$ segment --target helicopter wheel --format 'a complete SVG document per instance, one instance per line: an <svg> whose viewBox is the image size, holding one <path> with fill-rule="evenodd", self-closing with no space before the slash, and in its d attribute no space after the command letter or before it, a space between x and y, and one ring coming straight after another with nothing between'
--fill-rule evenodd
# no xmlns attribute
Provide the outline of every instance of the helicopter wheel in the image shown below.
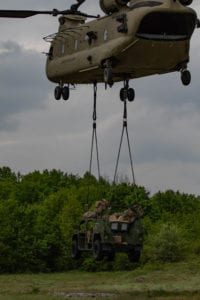
<svg viewBox="0 0 200 300"><path fill-rule="evenodd" d="M120 93L120 99L121 101L125 101L127 98L129 102L130 102L134 101L135 97L135 90L132 88L128 88L124 87L126 88L121 88Z"/></svg>
<svg viewBox="0 0 200 300"><path fill-rule="evenodd" d="M183 5L188 6L192 4L193 0L180 0L180 3Z"/></svg>
<svg viewBox="0 0 200 300"><path fill-rule="evenodd" d="M129 102L130 102L134 101L135 97L135 90L132 88L128 88L127 93L127 97Z"/></svg>
<svg viewBox="0 0 200 300"><path fill-rule="evenodd" d="M62 95L62 88L60 86L56 86L55 90L54 91L54 95L56 100L60 100Z"/></svg>
<svg viewBox="0 0 200 300"><path fill-rule="evenodd" d="M186 70L183 70L181 73L181 80L183 84L183 85L188 86L190 84L191 80L191 75L190 71Z"/></svg>
<svg viewBox="0 0 200 300"><path fill-rule="evenodd" d="M69 88L70 87L66 86L62 88L62 96L63 100L68 100L69 98Z"/></svg>
<svg viewBox="0 0 200 300"><path fill-rule="evenodd" d="M125 88L121 88L120 91L120 99L122 102L126 100L127 96L127 89Z"/></svg>

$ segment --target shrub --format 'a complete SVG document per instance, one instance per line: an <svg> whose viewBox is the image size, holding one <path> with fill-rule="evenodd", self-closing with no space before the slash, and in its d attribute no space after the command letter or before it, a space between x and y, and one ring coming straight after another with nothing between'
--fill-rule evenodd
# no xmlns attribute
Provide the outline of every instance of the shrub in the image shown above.
<svg viewBox="0 0 200 300"><path fill-rule="evenodd" d="M167 224L162 224L158 233L154 238L153 242L154 246L154 256L156 260L164 262L174 262L179 261L183 259L185 255L186 245L184 240L182 237L182 233L180 229L179 229L177 225L170 223L165 223Z"/></svg>
<svg viewBox="0 0 200 300"><path fill-rule="evenodd" d="M84 259L84 260L81 267L81 270L89 272L106 271L112 271L113 269L112 262L107 261L106 259L102 261L95 261L92 256L89 256Z"/></svg>
<svg viewBox="0 0 200 300"><path fill-rule="evenodd" d="M127 255L128 254L122 253L116 253L116 255L115 259L113 263L113 267L114 271L126 271L131 270L133 269L133 265L135 264L131 263L130 263L129 259Z"/></svg>

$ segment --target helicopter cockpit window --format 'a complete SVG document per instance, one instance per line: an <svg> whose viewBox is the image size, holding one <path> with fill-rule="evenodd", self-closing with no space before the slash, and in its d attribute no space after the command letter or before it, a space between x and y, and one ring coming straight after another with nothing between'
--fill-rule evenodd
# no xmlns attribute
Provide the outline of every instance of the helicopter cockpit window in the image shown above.
<svg viewBox="0 0 200 300"><path fill-rule="evenodd" d="M138 37L146 39L159 40L185 40L190 38L195 28L196 20L194 15L190 13L173 13L154 12L156 13L151 13L145 16L141 22L137 34Z"/></svg>

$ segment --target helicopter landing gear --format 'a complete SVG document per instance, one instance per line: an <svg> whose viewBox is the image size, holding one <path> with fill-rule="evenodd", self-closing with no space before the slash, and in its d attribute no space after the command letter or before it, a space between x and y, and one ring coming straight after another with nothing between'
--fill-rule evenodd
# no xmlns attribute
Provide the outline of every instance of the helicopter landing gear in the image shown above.
<svg viewBox="0 0 200 300"><path fill-rule="evenodd" d="M69 86L66 86L62 88L62 97L64 101L65 99L65 101L69 99L69 93L70 95L69 90Z"/></svg>
<svg viewBox="0 0 200 300"><path fill-rule="evenodd" d="M192 4L193 0L180 0L180 3L185 6L188 6Z"/></svg>
<svg viewBox="0 0 200 300"><path fill-rule="evenodd" d="M62 96L63 100L68 100L69 98L69 94L70 94L69 90L69 86L64 86L61 84L57 86L56 85L54 92L54 96L56 100L60 100Z"/></svg>
<svg viewBox="0 0 200 300"><path fill-rule="evenodd" d="M111 88L113 84L113 72L111 62L110 60L106 60L105 64L104 65L104 81L106 85L108 84Z"/></svg>
<svg viewBox="0 0 200 300"><path fill-rule="evenodd" d="M190 84L191 80L191 74L189 70L185 69L184 68L181 72L181 80L183 84L183 85L188 86Z"/></svg>
<svg viewBox="0 0 200 300"><path fill-rule="evenodd" d="M60 86L56 86L54 92L54 96L56 100L60 100L62 95L62 87Z"/></svg>
<svg viewBox="0 0 200 300"><path fill-rule="evenodd" d="M133 88L129 88L129 80L125 80L124 82L124 86L125 87L121 88L120 93L120 99L121 101L125 101L127 98L130 102L134 101L135 97L135 90Z"/></svg>

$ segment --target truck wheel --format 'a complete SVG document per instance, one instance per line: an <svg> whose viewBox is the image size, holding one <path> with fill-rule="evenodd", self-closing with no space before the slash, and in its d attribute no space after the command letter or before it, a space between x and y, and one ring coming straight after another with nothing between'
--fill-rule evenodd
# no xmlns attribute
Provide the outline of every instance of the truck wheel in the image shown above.
<svg viewBox="0 0 200 300"><path fill-rule="evenodd" d="M115 257L115 251L113 250L109 252L108 251L107 257L108 261L114 261Z"/></svg>
<svg viewBox="0 0 200 300"><path fill-rule="evenodd" d="M96 239L93 244L93 256L94 260L99 261L101 261L103 258L103 254L102 245L100 239Z"/></svg>
<svg viewBox="0 0 200 300"><path fill-rule="evenodd" d="M79 259L81 257L81 253L79 249L78 248L78 242L76 239L72 241L71 256L73 259Z"/></svg>
<svg viewBox="0 0 200 300"><path fill-rule="evenodd" d="M128 254L128 255L130 262L139 262L140 257L141 253L140 251L132 250L130 250Z"/></svg>

